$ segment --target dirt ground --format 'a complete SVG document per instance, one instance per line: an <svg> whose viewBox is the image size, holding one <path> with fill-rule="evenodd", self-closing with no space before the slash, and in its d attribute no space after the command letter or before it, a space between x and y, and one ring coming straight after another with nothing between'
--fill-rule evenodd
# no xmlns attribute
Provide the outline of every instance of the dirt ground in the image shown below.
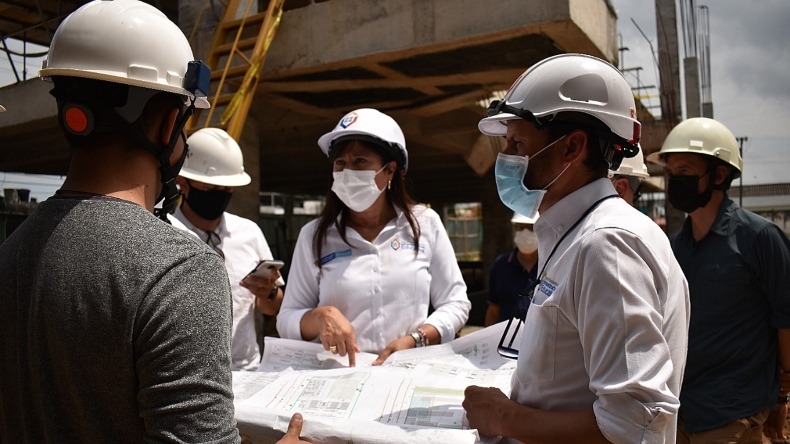
<svg viewBox="0 0 790 444"><path fill-rule="evenodd" d="M786 440L773 440L763 437L763 443L766 444L790 444L790 439ZM787 418L786 418L784 430L786 437L790 432L790 413Z"/></svg>

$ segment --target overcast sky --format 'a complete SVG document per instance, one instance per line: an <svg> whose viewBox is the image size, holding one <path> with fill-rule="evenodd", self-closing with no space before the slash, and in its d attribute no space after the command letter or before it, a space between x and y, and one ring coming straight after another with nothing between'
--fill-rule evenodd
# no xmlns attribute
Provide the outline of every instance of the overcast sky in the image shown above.
<svg viewBox="0 0 790 444"><path fill-rule="evenodd" d="M790 20L790 0L761 0L750 2L739 0L697 0L697 7L704 5L708 7L710 23L711 90L715 119L723 123L738 137L749 137L744 144L744 184L790 182L790 55L790 36L787 31ZM657 48L654 0L611 0L618 13L618 30L628 51L623 56L623 68L641 66L640 80L643 85L656 85L654 64L648 39ZM626 73L627 79L636 85L635 73ZM680 51L683 51L683 36L679 34ZM634 24L632 18L646 36L646 40ZM677 24L681 25L680 10Z"/></svg>
<svg viewBox="0 0 790 444"><path fill-rule="evenodd" d="M790 182L790 43L786 28L790 22L790 0L761 0L750 2L739 0L697 0L697 6L708 6L710 21L711 89L715 118L725 124L738 137L749 137L744 146L744 184ZM641 85L658 85L655 78L657 70L654 64L650 46L657 47L654 0L610 0L618 11L618 30L628 51L623 56L622 68L642 67L639 76ZM0 187L33 188L33 197L45 198L46 190L39 192L37 187L14 182L13 175L0 174ZM4 56L0 60L0 87L15 81L8 63ZM27 78L36 76L41 63L41 58L29 61ZM627 72L626 76L636 87L636 72ZM658 98L647 101L658 106ZM647 94L657 94L657 90L646 90ZM681 52L683 48L682 35L679 35ZM27 48L34 53L42 48ZM632 19L646 35L642 35ZM678 25L680 26L680 11L678 11Z"/></svg>

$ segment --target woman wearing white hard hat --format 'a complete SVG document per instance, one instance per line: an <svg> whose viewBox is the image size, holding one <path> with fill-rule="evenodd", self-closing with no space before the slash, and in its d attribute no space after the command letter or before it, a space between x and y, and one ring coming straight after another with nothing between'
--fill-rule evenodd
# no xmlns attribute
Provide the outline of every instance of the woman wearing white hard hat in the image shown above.
<svg viewBox="0 0 790 444"><path fill-rule="evenodd" d="M525 315L530 300L525 296L534 288L537 282L538 240L533 230L533 224L537 221L539 214L534 217L528 217L515 212L511 220L514 232L514 241L515 247L510 251L497 256L490 272L488 302L485 320L485 325L489 326L496 323Z"/></svg>
<svg viewBox="0 0 790 444"><path fill-rule="evenodd" d="M361 351L380 354L374 364L381 364L393 351L450 341L467 320L470 307L465 285L447 234L437 214L431 209L415 204L404 187L404 176L409 165L404 134L391 117L376 110L366 108L347 113L333 129L318 140L319 147L331 159L333 181L321 216L303 227L298 238L288 278L289 282L278 319L278 331L282 337L321 342L326 350L349 357L349 365L355 365L355 353ZM429 317L429 306L435 309Z"/></svg>

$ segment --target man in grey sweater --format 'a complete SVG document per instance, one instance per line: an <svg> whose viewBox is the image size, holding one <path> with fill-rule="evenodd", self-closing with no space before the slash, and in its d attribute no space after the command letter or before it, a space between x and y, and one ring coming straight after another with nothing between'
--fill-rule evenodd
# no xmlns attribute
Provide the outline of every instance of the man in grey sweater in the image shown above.
<svg viewBox="0 0 790 444"><path fill-rule="evenodd" d="M164 211L153 214L155 203L164 197L164 210L176 203L175 178L187 152L182 128L195 107L207 107L208 70L193 58L186 37L160 11L137 0L91 1L65 19L55 34L42 76L53 79L61 126L73 151L64 187L40 206L0 247L0 442L240 442L234 416L229 356L231 313L229 282L222 259L201 241L163 222ZM285 439L297 443L302 421L297 414Z"/></svg>

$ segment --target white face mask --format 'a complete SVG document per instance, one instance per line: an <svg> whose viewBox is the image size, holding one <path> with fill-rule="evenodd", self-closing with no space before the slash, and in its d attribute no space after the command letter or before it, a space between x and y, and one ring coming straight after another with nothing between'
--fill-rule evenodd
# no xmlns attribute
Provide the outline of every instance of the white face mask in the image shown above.
<svg viewBox="0 0 790 444"><path fill-rule="evenodd" d="M515 232L514 237L514 242L521 253L531 253L538 249L538 239L536 234L531 230L527 229L523 229Z"/></svg>
<svg viewBox="0 0 790 444"><path fill-rule="evenodd" d="M367 170L357 170L345 169L341 171L333 172L333 179L332 190L345 205L355 212L362 212L368 209L377 199L384 189L379 190L374 178L378 173L384 170L386 166L377 171Z"/></svg>

